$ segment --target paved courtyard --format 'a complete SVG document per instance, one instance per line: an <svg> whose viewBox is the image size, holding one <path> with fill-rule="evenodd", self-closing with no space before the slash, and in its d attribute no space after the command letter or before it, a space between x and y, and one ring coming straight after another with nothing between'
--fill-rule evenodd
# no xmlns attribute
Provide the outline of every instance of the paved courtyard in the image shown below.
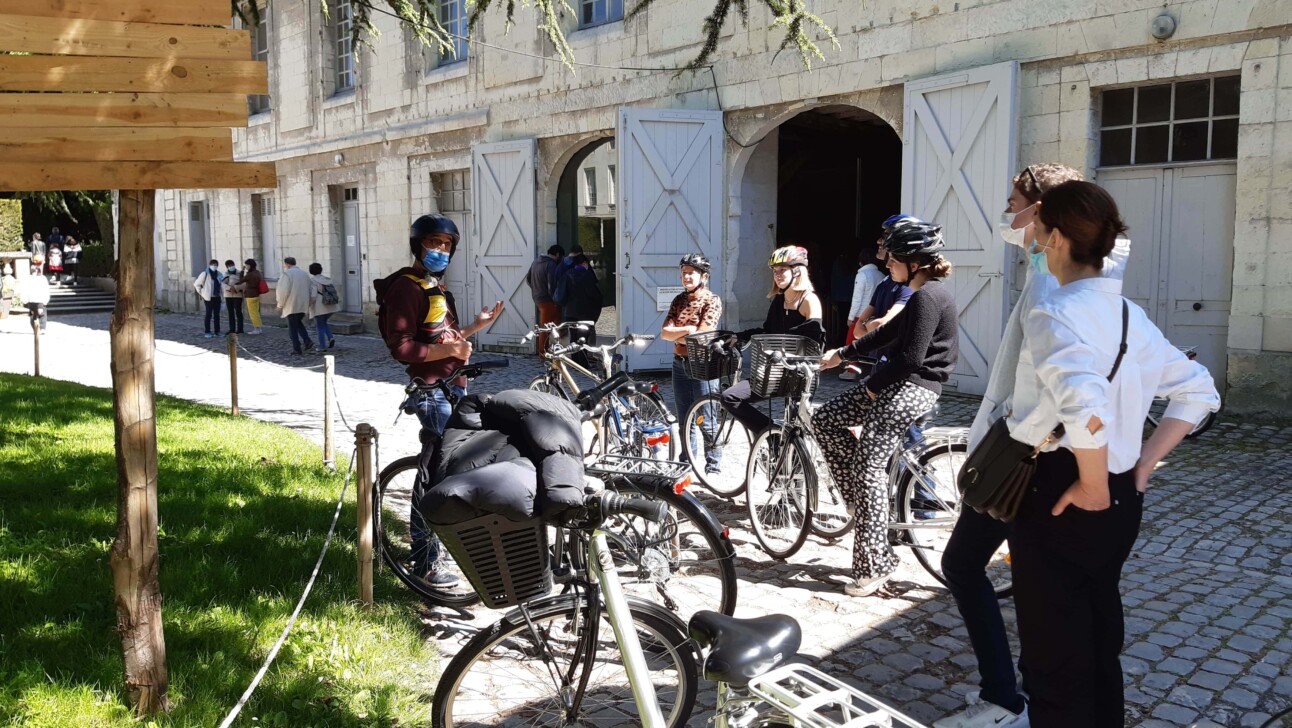
<svg viewBox="0 0 1292 728"><path fill-rule="evenodd" d="M1181 447L1154 477L1139 543L1124 572L1128 638L1123 660L1128 688L1127 724L1150 726L1188 725L1205 719L1226 726L1258 726L1292 704L1292 486L1292 424L1261 424L1223 417L1210 433ZM738 549L740 615L777 611L797 615L805 629L804 652L820 659L820 667L884 699L926 723L959 709L978 680L966 634L949 595L905 551L895 586L885 598L854 599L843 595L838 586L848 571L851 538L833 544L814 539L787 564L767 559L749 531L742 506L697 493L731 529ZM319 356L291 357L285 329L268 328L262 337L242 337L239 367L240 407L246 415L281 423L321 442L322 379ZM415 417L395 419L404 375L374 336L341 336L335 351L339 410L350 426L367 420L379 429L382 462L417 450ZM200 316L166 314L157 316L157 389L163 393L227 407L229 366L223 339L203 339ZM55 318L42 342L42 372L49 377L109 387L107 314ZM31 334L24 318L0 321L0 372L31 372ZM424 612L428 635L450 653L473 631L499 617L482 609L473 618ZM481 391L525 386L540 370L532 357L511 357L513 366L479 381ZM971 397L944 395L941 425L967 425L977 404ZM817 398L832 396L847 385L827 376ZM338 420L338 450L349 450L348 435ZM657 380L671 403L668 379ZM1013 610L1006 603L1006 617L1012 632ZM706 715L696 715L692 725L703 726ZM711 708L712 690L700 696Z"/></svg>

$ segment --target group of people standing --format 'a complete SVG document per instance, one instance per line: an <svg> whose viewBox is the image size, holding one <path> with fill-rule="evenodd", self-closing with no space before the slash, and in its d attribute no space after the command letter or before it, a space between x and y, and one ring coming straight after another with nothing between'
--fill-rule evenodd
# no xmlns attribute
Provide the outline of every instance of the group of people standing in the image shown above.
<svg viewBox="0 0 1292 728"><path fill-rule="evenodd" d="M1120 653L1124 637L1119 575L1138 534L1145 490L1154 468L1198 422L1219 408L1219 397L1208 371L1173 347L1142 311L1121 297L1121 278L1130 250L1125 227L1112 195L1062 164L1036 164L1015 175L999 231L1005 242L1025 248L1030 264L1021 298L1010 316L982 406L971 432L970 450L982 441L990 424L1003 416L1013 439L1039 448L1037 467L1016 518L1010 524L967 508L962 511L941 564L977 656L983 686L965 710L935 723L938 728L984 726L1120 726L1124 724ZM863 357L874 366L859 384L815 409L812 421L825 461L857 521L848 595L869 596L879 591L898 566L889 538L888 459L911 423L931 409L956 366L959 350L958 307L945 281L953 272L939 225L898 214L883 224L877 254L884 267L864 265L856 278L846 346L824 352L822 370L847 364L841 379L861 378ZM794 333L823 343L822 305L811 284L806 249L787 245L771 254L771 301L764 325L730 336L727 345L740 346L759 333ZM688 255L680 270L684 288L664 321L663 338L678 341L692 332L716 329L722 300L703 289L709 266ZM1018 684L998 600L985 571L989 560L1009 540L1022 655L1023 686ZM745 381L722 391L723 405L755 436L770 425ZM675 349L674 382L679 411L719 382L687 382L684 347ZM1165 419L1145 443L1141 427L1154 397L1170 400Z"/></svg>
<svg viewBox="0 0 1292 728"><path fill-rule="evenodd" d="M47 276L50 283L59 287L65 282L72 286L79 285L79 266L83 252L82 246L74 237L62 234L58 227L53 227L47 239L42 239L41 233L34 233L27 247L32 255L32 275Z"/></svg>
<svg viewBox="0 0 1292 728"><path fill-rule="evenodd" d="M240 270L234 260L226 260L222 270L217 259L210 260L207 267L194 280L193 287L205 304L204 334L207 339L219 336L221 329L221 300L227 313L228 333L261 335L263 325L259 298L271 290L255 259L247 258ZM320 263L311 263L308 274L297 267L296 258L288 256L283 261L283 273L278 280L276 294L278 314L287 317L294 356L316 348L303 322L307 316L315 322L319 349L333 348L336 343L328 320L340 307L339 296L331 279L323 274ZM246 331L243 311L244 301L251 329Z"/></svg>
<svg viewBox="0 0 1292 728"><path fill-rule="evenodd" d="M581 246L575 245L567 255L562 246L553 245L531 265L526 280L538 312L540 324L559 323L566 321L584 321L591 325L573 327L569 333L570 340L595 343L595 324L600 317L604 301L598 279L591 267L591 262ZM541 332L538 343L539 351L546 351L548 347L548 335ZM581 356L580 361L587 363Z"/></svg>

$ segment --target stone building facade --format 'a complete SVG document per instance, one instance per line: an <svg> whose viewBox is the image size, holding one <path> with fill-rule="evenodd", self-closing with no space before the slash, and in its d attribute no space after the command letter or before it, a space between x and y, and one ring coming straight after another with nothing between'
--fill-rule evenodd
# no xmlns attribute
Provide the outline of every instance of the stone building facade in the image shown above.
<svg viewBox="0 0 1292 728"><path fill-rule="evenodd" d="M564 29L580 65L573 73L554 60L532 12L522 9L509 32L498 12L486 16L477 44L453 57L424 49L393 18L377 16L382 33L369 47L348 44L346 0L334 0L330 24L312 1L272 0L256 51L269 60L272 91L234 141L240 159L277 161L277 189L158 192L159 302L175 310L194 309L190 278L206 258L263 258L272 277L282 256L318 262L346 285L345 309L373 323L373 280L407 264L407 224L424 211L440 210L458 220L465 238L449 277L465 307L507 300L510 311L482 344L514 346L533 315L517 272L554 241L569 245L586 215L586 159L603 156L599 215L614 218L612 242L599 262L618 294L619 326L641 330L659 324L655 293L675 284L677 254L699 247L718 261L713 283L726 299L728 329L756 324L766 309L766 257L774 245L800 241L813 251L813 278L824 291L847 276L848 264L872 246L879 219L901 209L945 224L958 270L953 278L962 310L962 391L980 390L1022 269L994 232L1013 172L1037 161L1069 163L1115 192L1136 241L1127 291L1178 344L1197 344L1233 409L1288 411L1292 398L1292 149L1292 4L1282 0L965 0L951 4L817 0L810 5L837 33L838 45L806 71L761 9L729 27L711 70L691 74L671 70L695 55L707 1L658 0L649 11L625 21L620 0L579 0ZM460 26L462 0L442 0L441 19ZM646 368L660 363L648 353L633 363ZM604 168L617 163L613 194Z"/></svg>

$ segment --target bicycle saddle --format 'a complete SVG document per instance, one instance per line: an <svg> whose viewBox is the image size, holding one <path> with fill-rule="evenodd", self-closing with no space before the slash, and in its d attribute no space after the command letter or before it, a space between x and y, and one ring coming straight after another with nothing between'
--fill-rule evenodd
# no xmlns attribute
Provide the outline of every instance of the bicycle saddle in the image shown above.
<svg viewBox="0 0 1292 728"><path fill-rule="evenodd" d="M914 421L913 426L918 428L923 429L940 414L940 408L939 404L935 402L933 407Z"/></svg>
<svg viewBox="0 0 1292 728"><path fill-rule="evenodd" d="M794 656L800 647L802 635L800 626L794 618L786 615L772 615L749 619L737 619L711 610L700 610L691 617L688 627L690 637L702 646L710 648L704 664L704 675L706 679L723 682L740 687L747 685L750 680L766 672Z"/></svg>

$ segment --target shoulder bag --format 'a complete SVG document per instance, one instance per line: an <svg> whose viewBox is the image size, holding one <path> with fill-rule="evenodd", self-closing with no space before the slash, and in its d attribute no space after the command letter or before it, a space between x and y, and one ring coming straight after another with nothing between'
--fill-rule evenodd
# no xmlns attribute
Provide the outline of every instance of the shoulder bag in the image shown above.
<svg viewBox="0 0 1292 728"><path fill-rule="evenodd" d="M995 421L982 441L968 456L958 475L958 484L962 494L962 503L1004 522L1012 522L1017 514L1023 497L1036 469L1036 458L1045 447L1060 440L1066 431L1061 423L1038 445L1033 446L1012 438L1005 415ZM1118 370L1127 351L1129 310L1127 301L1123 297L1121 345L1112 370L1107 378L1111 382Z"/></svg>

